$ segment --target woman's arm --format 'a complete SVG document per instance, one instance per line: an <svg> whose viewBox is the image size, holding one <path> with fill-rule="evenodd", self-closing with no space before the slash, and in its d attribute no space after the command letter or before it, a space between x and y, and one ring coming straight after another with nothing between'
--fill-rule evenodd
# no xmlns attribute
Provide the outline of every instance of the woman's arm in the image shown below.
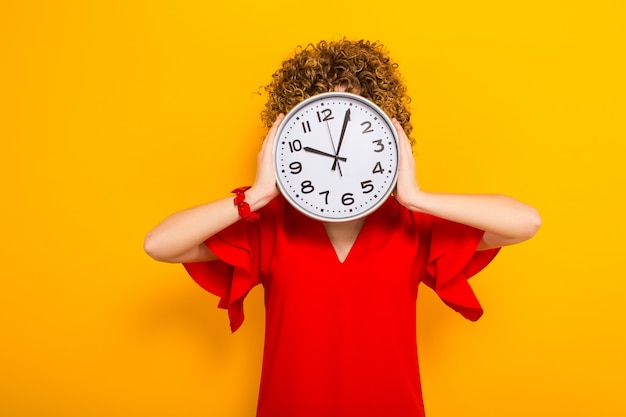
<svg viewBox="0 0 626 417"><path fill-rule="evenodd" d="M402 205L413 211L426 213L452 221L468 225L485 231L484 235L478 249L483 250L518 243L533 237L541 226L541 219L537 211L532 207L508 196L493 194L452 194L427 192L420 190L415 177L415 163L409 141L400 124L394 120L400 141L400 162L396 198Z"/></svg>
<svg viewBox="0 0 626 417"><path fill-rule="evenodd" d="M144 242L144 250L154 259L165 262L197 262L217 259L204 243L209 238L239 220L238 208L233 204L233 197L229 197L196 207L183 210L170 215L146 235ZM270 129L257 158L257 169L256 178L252 187L245 192L246 202L250 205L251 211L256 211L268 203L278 194L273 165L273 147L276 131L284 116L280 115Z"/></svg>

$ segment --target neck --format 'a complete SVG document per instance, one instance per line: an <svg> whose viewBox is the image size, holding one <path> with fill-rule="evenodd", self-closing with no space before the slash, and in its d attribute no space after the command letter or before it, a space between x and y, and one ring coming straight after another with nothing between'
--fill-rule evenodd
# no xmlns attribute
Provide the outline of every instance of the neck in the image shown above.
<svg viewBox="0 0 626 417"><path fill-rule="evenodd" d="M324 223L327 234L341 262L343 262L347 256L355 242L364 223L365 218L363 218L352 221L337 223Z"/></svg>

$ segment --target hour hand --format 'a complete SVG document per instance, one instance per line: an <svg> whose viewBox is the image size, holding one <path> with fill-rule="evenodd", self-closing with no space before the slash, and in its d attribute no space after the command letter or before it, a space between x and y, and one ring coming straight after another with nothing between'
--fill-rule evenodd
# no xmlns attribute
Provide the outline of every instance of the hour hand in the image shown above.
<svg viewBox="0 0 626 417"><path fill-rule="evenodd" d="M345 162L347 161L347 158L338 156L322 151L306 146L303 149L308 152L309 152L329 157L333 158L333 159Z"/></svg>

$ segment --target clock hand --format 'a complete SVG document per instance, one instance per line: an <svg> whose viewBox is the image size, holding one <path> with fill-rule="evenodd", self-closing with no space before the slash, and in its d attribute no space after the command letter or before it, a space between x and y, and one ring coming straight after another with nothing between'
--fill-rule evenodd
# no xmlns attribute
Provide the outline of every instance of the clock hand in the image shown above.
<svg viewBox="0 0 626 417"><path fill-rule="evenodd" d="M330 128L329 123L327 120L326 123L327 130L333 151L334 152L336 153L335 145L332 136Z"/></svg>
<svg viewBox="0 0 626 417"><path fill-rule="evenodd" d="M337 151L335 148L334 140L333 140L331 131L330 126L328 121L326 121L326 124L327 130L331 144L333 151L336 155L335 160L333 164L337 163L337 157L338 159ZM339 164L337 164L337 166L339 169L339 173L341 177L343 176L342 173L341 168ZM346 158L341 158L344 159Z"/></svg>
<svg viewBox="0 0 626 417"><path fill-rule="evenodd" d="M350 113L351 113L350 109L347 109L345 115L341 132L338 145L336 152L337 157L334 162L332 168L333 172L335 170L337 165L338 165L338 156L341 148L345 133L347 125L350 120Z"/></svg>
<svg viewBox="0 0 626 417"><path fill-rule="evenodd" d="M306 151L317 154L330 157L335 159L335 161L340 160L346 163L347 159L347 158L334 155L306 146L303 149Z"/></svg>

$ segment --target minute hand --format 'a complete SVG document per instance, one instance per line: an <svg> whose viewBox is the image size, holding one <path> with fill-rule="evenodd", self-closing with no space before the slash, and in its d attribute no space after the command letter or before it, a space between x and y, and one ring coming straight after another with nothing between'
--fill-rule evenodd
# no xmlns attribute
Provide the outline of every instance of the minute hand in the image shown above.
<svg viewBox="0 0 626 417"><path fill-rule="evenodd" d="M342 128L340 135L338 146L336 152L336 158L333 164L332 169L333 170L335 170L338 164L338 156L341 148L347 125L350 120L350 113L351 113L350 109L347 109L345 115Z"/></svg>

